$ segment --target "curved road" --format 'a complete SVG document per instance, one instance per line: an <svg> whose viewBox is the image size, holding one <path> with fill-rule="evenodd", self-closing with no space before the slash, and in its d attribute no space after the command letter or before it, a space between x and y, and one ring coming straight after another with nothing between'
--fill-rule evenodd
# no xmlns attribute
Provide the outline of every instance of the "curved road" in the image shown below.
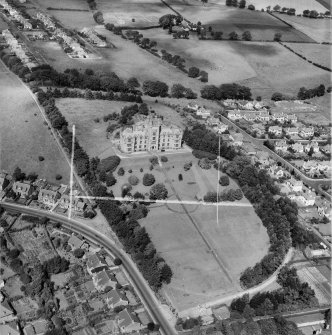
<svg viewBox="0 0 332 335"><path fill-rule="evenodd" d="M129 274L131 279L143 300L155 322L160 325L161 332L166 335L173 335L178 334L166 318L163 313L159 302L132 260L123 250L119 249L112 240L95 230L87 226L82 223L72 219L69 219L58 214L47 212L32 208L15 204L3 202L0 203L3 207L9 210L18 211L27 214L45 217L63 224L63 226L83 235L89 239L98 243L99 245L112 252L113 255L121 259L125 268Z"/></svg>

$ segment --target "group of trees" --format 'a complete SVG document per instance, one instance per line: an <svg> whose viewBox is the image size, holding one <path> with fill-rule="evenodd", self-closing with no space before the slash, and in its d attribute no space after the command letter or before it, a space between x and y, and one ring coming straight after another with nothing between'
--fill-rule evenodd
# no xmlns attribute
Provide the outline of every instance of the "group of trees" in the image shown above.
<svg viewBox="0 0 332 335"><path fill-rule="evenodd" d="M160 57L164 60L180 69L180 70L185 71L185 59L178 55L173 55L167 52L166 50L162 49L161 52L162 56Z"/></svg>
<svg viewBox="0 0 332 335"><path fill-rule="evenodd" d="M176 25L180 25L183 20L183 19L181 16L172 14L166 14L159 18L159 23L163 29L169 29L171 32L171 28Z"/></svg>
<svg viewBox="0 0 332 335"><path fill-rule="evenodd" d="M62 73L58 72L49 65L42 65L32 69L31 74L27 77L29 81L36 81L43 85L73 88L85 89L89 89L93 91L117 92L132 93L137 94L137 89L133 88L131 84L126 82L117 76L114 72L108 73L99 72L90 74L90 72L80 72L76 69L67 69Z"/></svg>
<svg viewBox="0 0 332 335"><path fill-rule="evenodd" d="M250 100L251 98L251 92L250 88L233 83L234 84L223 84L218 87L214 85L207 85L201 89L201 97L205 99L213 100L238 99Z"/></svg>
<svg viewBox="0 0 332 335"><path fill-rule="evenodd" d="M169 283L172 276L172 271L163 258L158 255L152 242L144 227L142 228L137 221L130 217L132 210L128 214L124 214L120 207L119 203L112 201L98 201L100 208L102 212L122 243L125 249L133 258L141 272L152 288L157 290L161 287L162 283ZM134 210L137 205L134 205Z"/></svg>
<svg viewBox="0 0 332 335"><path fill-rule="evenodd" d="M243 194L241 190L242 189L230 189L220 192L219 194L216 192L208 192L204 197L204 201L207 202L212 202L216 203L217 202L228 201L232 201L240 200L243 198Z"/></svg>
<svg viewBox="0 0 332 335"><path fill-rule="evenodd" d="M25 66L24 66L19 58L13 55L8 54L3 50L1 50L0 53L0 57L7 67L21 78L23 78L31 71Z"/></svg>
<svg viewBox="0 0 332 335"><path fill-rule="evenodd" d="M96 10L96 4L95 0L87 0L89 8L92 10Z"/></svg>
<svg viewBox="0 0 332 335"><path fill-rule="evenodd" d="M167 84L163 82L159 81L145 81L143 84L143 90L144 94L154 97L160 96L161 97L166 97L168 94L168 90L169 88Z"/></svg>
<svg viewBox="0 0 332 335"><path fill-rule="evenodd" d="M249 300L249 295L247 294L238 299L234 299L231 304L231 309L240 313L245 317L247 317L249 313L253 316L262 316L282 312L303 309L318 306L318 301L312 288L306 283L301 282L297 274L296 269L285 266L280 271L278 275L277 282L281 287L281 289L266 292L258 293Z"/></svg>
<svg viewBox="0 0 332 335"><path fill-rule="evenodd" d="M192 91L192 89L184 87L182 84L174 84L171 89L171 96L174 98L178 98L195 99L197 98L197 94Z"/></svg>
<svg viewBox="0 0 332 335"><path fill-rule="evenodd" d="M144 49L150 50L156 48L157 44L157 42L148 38L144 38L143 34L136 30L127 30L125 33L126 38L133 41L135 43Z"/></svg>
<svg viewBox="0 0 332 335"><path fill-rule="evenodd" d="M241 1L235 0L226 0L226 6L229 6L238 7L242 9L246 7L246 1L244 0L239 0Z"/></svg>
<svg viewBox="0 0 332 335"><path fill-rule="evenodd" d="M301 87L297 95L297 98L301 100L304 100L312 98L318 96L318 97L323 96L324 96L325 92L325 86L322 84L312 89L306 89L305 87Z"/></svg>

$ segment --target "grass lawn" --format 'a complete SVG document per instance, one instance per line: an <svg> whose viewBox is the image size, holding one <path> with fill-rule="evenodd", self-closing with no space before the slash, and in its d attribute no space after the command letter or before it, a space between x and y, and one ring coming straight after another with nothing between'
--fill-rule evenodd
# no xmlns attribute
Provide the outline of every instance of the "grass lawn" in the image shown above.
<svg viewBox="0 0 332 335"><path fill-rule="evenodd" d="M297 95L299 88L305 85L306 87L311 88L323 83L328 87L330 84L330 77L329 73L310 64L297 56L279 44L273 43L239 42L230 42L233 46L235 51L243 55L256 73L256 77L251 79L246 80L239 82L252 88L253 96L260 95L264 98L270 98L274 92Z"/></svg>
<svg viewBox="0 0 332 335"><path fill-rule="evenodd" d="M312 61L318 64L331 68L331 49L332 51L331 45L316 44L296 43L284 43L291 48L296 52L301 54L307 58L307 59Z"/></svg>
<svg viewBox="0 0 332 335"><path fill-rule="evenodd" d="M275 13L275 15L279 17L293 26L293 27L302 32L314 40L320 43L323 42L332 42L331 23L331 19L312 19L304 17L291 16ZM325 13L326 8L320 11ZM317 3L319 2L314 2ZM304 8L307 9L309 8Z"/></svg>
<svg viewBox="0 0 332 335"><path fill-rule="evenodd" d="M24 294L21 290L21 288L23 284L18 275L12 277L7 280L6 279L6 284L4 288L3 289L7 295L11 298L17 296L24 296Z"/></svg>
<svg viewBox="0 0 332 335"><path fill-rule="evenodd" d="M70 126L75 123L76 127L76 134L79 141L90 157L97 156L101 158L105 158L115 154L114 153L110 141L106 136L106 130L109 123L102 120L104 116L114 112L120 113L122 108L133 103L128 102L124 102L100 100L89 100L73 98L57 99L57 106L66 118ZM183 120L177 112L171 108L162 104L155 103L153 99L147 99L146 104L159 115L163 116L165 121L171 122L184 128ZM101 120L98 123L94 121L97 117Z"/></svg>
<svg viewBox="0 0 332 335"><path fill-rule="evenodd" d="M150 211L147 217L140 222L146 228L158 250L171 267L174 274L171 284L166 286L162 291L179 311L241 289L239 283L240 273L248 266L253 265L265 255L268 249L269 241L265 228L246 199L242 199L239 203L246 205L242 207L219 206L219 223L217 224L217 210L215 206L187 205L171 204L164 205L156 204L149 206ZM197 164L197 159L189 153L167 155L169 161L162 164L166 174L157 166L149 172L149 157L122 159L120 164L125 170L125 176L119 177L116 172L117 183L111 188L116 196L120 191L120 187L127 181L129 176L128 169L133 169L132 173L140 178L140 183L133 187L132 193L139 191L143 193L149 192L150 187L142 186L142 178L145 172L152 173L155 177L157 182L164 182L169 192L169 199L176 200L176 194L182 200L194 200L201 197L208 191L217 190L217 172L213 167L209 170L202 170ZM185 172L183 168L183 164L190 161L194 162L192 168ZM237 188L236 182L232 181L228 188ZM177 180L180 172L183 176L183 181ZM198 226L199 231L195 228L194 223ZM145 170L140 173L140 167ZM221 192L226 187L220 187ZM204 235L206 243L200 233ZM211 253L210 246L215 254Z"/></svg>
<svg viewBox="0 0 332 335"><path fill-rule="evenodd" d="M27 90L22 86L17 78L11 73L3 73L7 70L0 63L0 115L1 119L0 126L0 168L12 173L17 165L26 173L36 172L42 178L46 178L49 182L56 183L68 183L69 179L69 167L52 136L50 131L44 123L43 119L34 101ZM60 174L63 178L60 182L55 179L56 174ZM40 162L37 156L43 156L45 160Z"/></svg>

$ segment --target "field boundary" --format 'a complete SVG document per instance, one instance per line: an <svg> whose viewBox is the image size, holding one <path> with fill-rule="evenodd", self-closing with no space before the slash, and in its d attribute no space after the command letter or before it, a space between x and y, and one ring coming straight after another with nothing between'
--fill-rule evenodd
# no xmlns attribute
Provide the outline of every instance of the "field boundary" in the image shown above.
<svg viewBox="0 0 332 335"><path fill-rule="evenodd" d="M69 11L84 12L89 12L89 10L85 9L81 9L65 8L60 8L48 7L45 9L49 10L58 11Z"/></svg>
<svg viewBox="0 0 332 335"><path fill-rule="evenodd" d="M319 68L329 72L332 72L332 70L329 68L314 62L308 59L304 56L301 54L296 52L290 47L286 45L281 42L278 43L299 57L311 64ZM288 43L293 43L291 42L285 42Z"/></svg>

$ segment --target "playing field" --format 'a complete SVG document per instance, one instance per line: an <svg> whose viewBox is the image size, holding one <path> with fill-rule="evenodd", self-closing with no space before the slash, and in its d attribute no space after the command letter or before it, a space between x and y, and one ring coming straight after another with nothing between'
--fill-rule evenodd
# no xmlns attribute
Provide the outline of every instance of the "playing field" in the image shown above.
<svg viewBox="0 0 332 335"><path fill-rule="evenodd" d="M238 202L219 207L219 219L217 223L217 208L214 206L170 204L156 204L149 206L150 211L147 217L139 221L148 231L157 250L171 267L174 274L171 283L163 288L163 293L179 311L240 290L239 280L240 274L246 267L253 265L266 254L269 244L269 239L265 229L250 204L245 198ZM149 193L149 187L142 186L142 179L144 172L152 173L155 177L157 182L162 182L167 186L169 199L174 200L195 200L203 195L208 191L215 191L217 187L218 174L214 168L204 170L197 166L197 159L193 157L191 153L183 154L167 154L168 162L162 164L162 169L158 166L149 172L149 156L126 159L122 158L120 166L125 169L125 174L122 178L114 174L118 181L111 189L117 193L122 184L127 181L130 175L135 175L140 178L140 183L133 187L132 193L139 191L143 193ZM193 161L193 167L188 171L184 171L183 166L188 161ZM239 188L232 179L229 187L220 187L220 191L229 188ZM183 175L183 180L179 182L178 173ZM132 173L127 172L132 168Z"/></svg>
<svg viewBox="0 0 332 335"><path fill-rule="evenodd" d="M331 53L332 49L331 45L318 44L296 43L284 43L296 52L304 56L309 60L326 67L331 68Z"/></svg>
<svg viewBox="0 0 332 335"><path fill-rule="evenodd" d="M274 14L290 24L295 28L308 36L319 43L323 42L327 42L332 43L331 23L331 19L312 19L304 17L292 16L275 13Z"/></svg>
<svg viewBox="0 0 332 335"><path fill-rule="evenodd" d="M159 24L158 19L163 15L172 13L172 11L160 1L156 0L146 0L142 1L136 0L129 0L125 1L121 0L114 0L110 1L106 0L97 0L97 7L103 14L104 19L105 23L112 23L118 26L130 26L139 27L150 26L154 26Z"/></svg>
<svg viewBox="0 0 332 335"><path fill-rule="evenodd" d="M224 38L228 38L228 34L233 31L235 31L240 35L247 30L251 31L253 40L273 40L275 32L282 32L284 40L291 41L310 41L311 39L302 32L292 28L265 12L253 11L245 9L241 9L225 6L223 1L219 2L214 1L204 6L199 1L190 2L184 0L175 2L168 0L168 2L173 8L190 21L196 23L200 21L202 25L211 26L214 31L222 31L224 34Z"/></svg>
<svg viewBox="0 0 332 335"><path fill-rule="evenodd" d="M35 102L28 91L22 85L17 77L11 73L0 63L0 114L1 118L0 127L0 168L12 173L17 165L26 173L36 172L42 178L46 178L49 182L58 183L55 178L56 174L62 175L61 183L67 183L69 180L69 167L58 147L50 131L45 124ZM43 156L45 160L40 162L37 156Z"/></svg>

